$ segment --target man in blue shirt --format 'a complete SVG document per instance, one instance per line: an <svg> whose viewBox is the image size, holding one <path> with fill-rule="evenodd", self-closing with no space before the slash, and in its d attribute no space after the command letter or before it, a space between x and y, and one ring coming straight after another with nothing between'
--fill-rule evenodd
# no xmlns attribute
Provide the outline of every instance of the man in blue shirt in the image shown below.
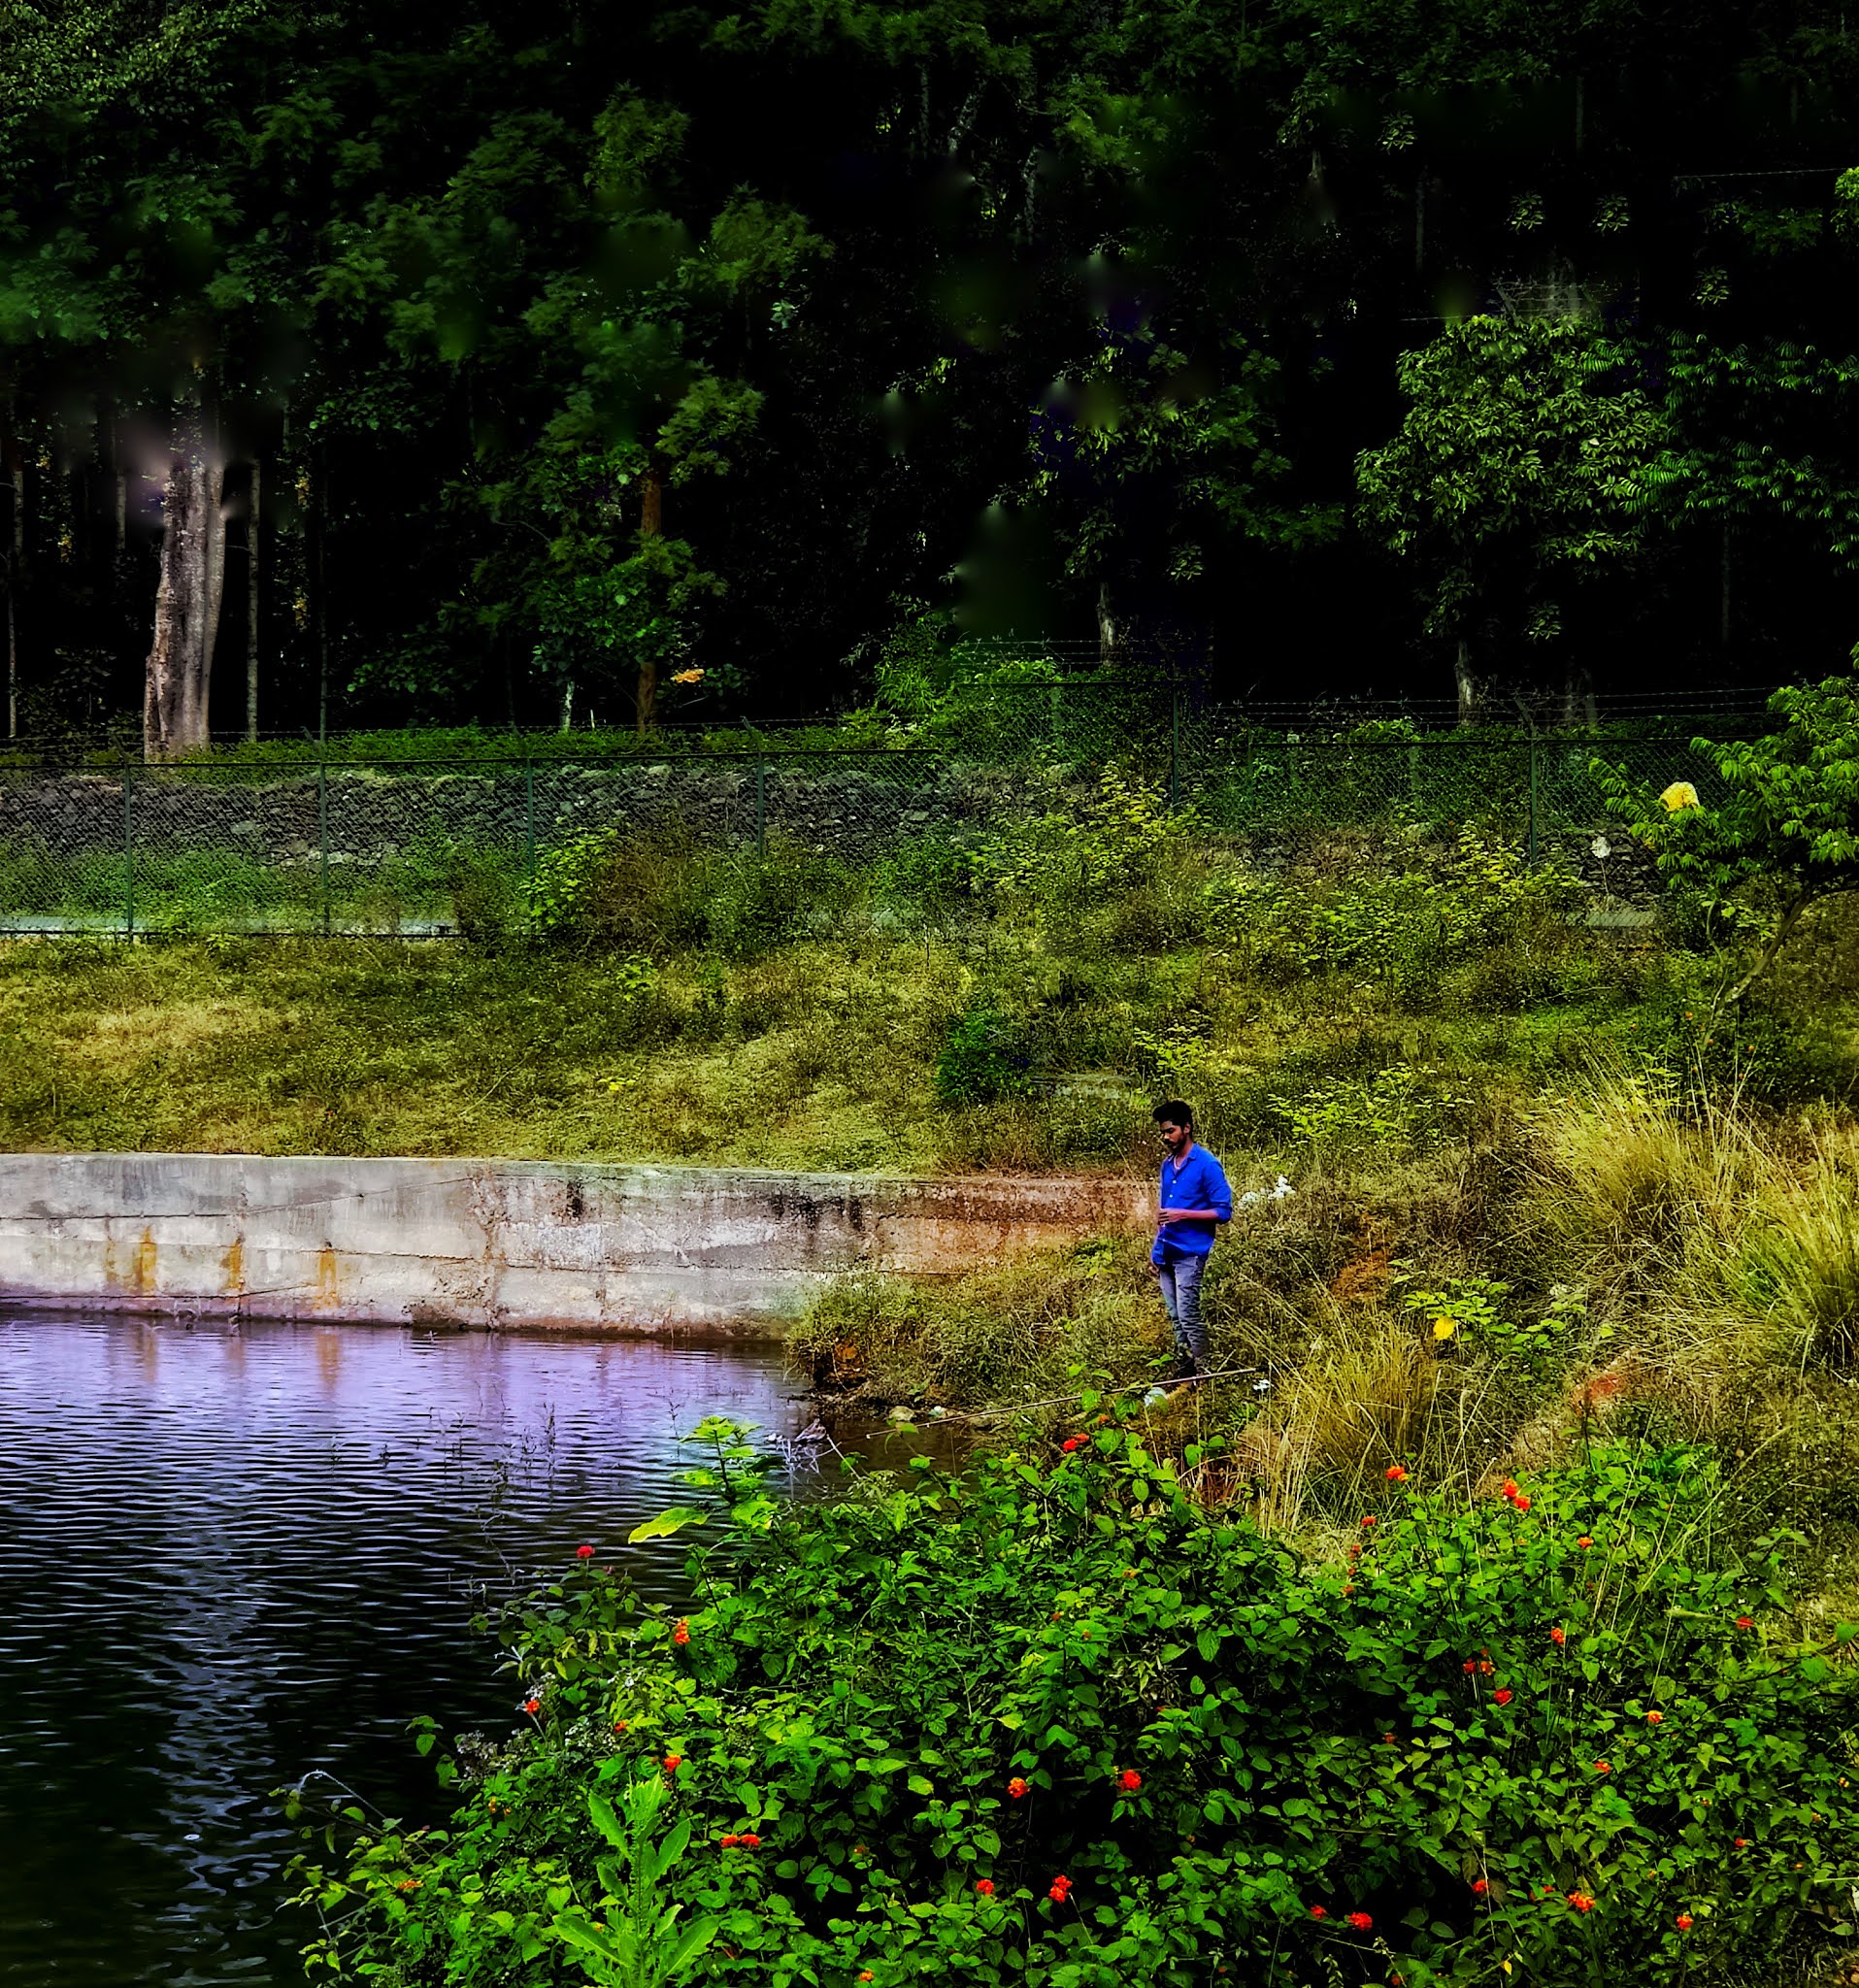
<svg viewBox="0 0 1859 1988"><path fill-rule="evenodd" d="M1232 1219L1232 1192L1218 1160L1195 1143L1193 1110L1185 1102L1172 1099L1155 1108L1154 1116L1164 1147L1151 1264L1176 1336L1178 1347L1177 1378L1193 1381L1209 1371L1207 1335L1201 1314L1200 1288L1217 1226Z"/></svg>

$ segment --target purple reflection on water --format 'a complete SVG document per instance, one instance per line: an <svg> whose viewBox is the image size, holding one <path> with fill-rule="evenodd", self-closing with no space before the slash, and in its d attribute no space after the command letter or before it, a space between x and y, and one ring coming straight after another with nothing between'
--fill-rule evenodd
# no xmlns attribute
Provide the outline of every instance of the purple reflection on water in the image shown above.
<svg viewBox="0 0 1859 1988"><path fill-rule="evenodd" d="M626 1533L679 1495L674 1473L697 1459L676 1440L706 1414L727 1414L785 1434L809 1414L776 1346L418 1333L376 1327L231 1326L0 1314L0 1975L16 1988L68 1984L295 1982L302 1927L281 1916L280 1868L294 1847L269 1791L321 1767L399 1814L442 1806L406 1739L406 1721L427 1711L448 1730L514 1723L515 1680L496 1676L497 1650L469 1628L474 1610L568 1563L583 1539L659 1596L677 1594L682 1543L625 1548Z"/></svg>

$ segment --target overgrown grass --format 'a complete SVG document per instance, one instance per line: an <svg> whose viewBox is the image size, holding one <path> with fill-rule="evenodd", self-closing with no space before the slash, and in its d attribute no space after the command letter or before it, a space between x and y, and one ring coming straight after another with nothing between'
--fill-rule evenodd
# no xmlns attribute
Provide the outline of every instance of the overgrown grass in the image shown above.
<svg viewBox="0 0 1859 1988"><path fill-rule="evenodd" d="M1602 1437L1716 1444L1729 1465L1726 1521L1751 1538L1790 1525L1803 1533L1817 1608L1852 1613L1859 1570L1859 1120L1826 1104L1784 1111L1593 1064L1564 1091L1489 1111L1462 1143L1403 1160L1370 1145L1311 1158L1291 1198L1243 1209L1220 1242L1205 1290L1218 1381L1147 1410L1149 1441L1177 1453L1201 1445L1201 1486L1214 1502L1245 1504L1268 1529L1341 1541L1391 1466L1465 1499L1491 1493L1504 1475L1566 1465ZM797 1338L798 1352L823 1392L975 1413L983 1429L1005 1408L1062 1433L1080 1387L1147 1384L1172 1350L1139 1241L1108 1238L1041 1261L987 1268L949 1281L848 1280L817 1303ZM1238 1185L1262 1179L1255 1157L1236 1170Z"/></svg>
<svg viewBox="0 0 1859 1988"><path fill-rule="evenodd" d="M1853 1082L1859 952L1831 911L1804 938L1802 974L1742 1018L1734 1042L1710 1034L1693 955L1583 929L1574 886L1475 833L1443 842L1412 826L1306 846L1298 868L1263 868L1249 847L1161 811L1151 791L1112 779L1033 821L906 847L861 869L790 845L758 862L667 837L593 837L538 880L550 937L528 936L507 878L462 874L447 880L471 901L466 943L274 938L21 941L0 946L0 1135L16 1145L647 1158L858 1170L1124 1168L1148 1165L1148 1105L1162 1093L1195 1098L1210 1143L1268 1179L1364 1156L1430 1182L1475 1230L1477 1178L1535 1101L1568 1094L1593 1060L1773 1102L1843 1094ZM1456 1167L1472 1187L1437 1187Z"/></svg>

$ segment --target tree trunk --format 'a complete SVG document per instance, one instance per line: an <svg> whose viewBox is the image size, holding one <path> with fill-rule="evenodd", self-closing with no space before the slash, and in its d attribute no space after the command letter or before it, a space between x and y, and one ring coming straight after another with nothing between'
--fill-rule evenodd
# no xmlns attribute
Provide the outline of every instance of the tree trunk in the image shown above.
<svg viewBox="0 0 1859 1988"><path fill-rule="evenodd" d="M258 739L258 715L261 600L260 579L262 473L260 461L254 457L250 472L250 487L247 525L248 585L247 737L251 743Z"/></svg>
<svg viewBox="0 0 1859 1988"><path fill-rule="evenodd" d="M8 569L7 603L8 674L7 696L7 732L10 739L17 737L18 680L18 622L17 598L23 576L25 483L23 461L16 458L11 477L11 543Z"/></svg>
<svg viewBox="0 0 1859 1988"><path fill-rule="evenodd" d="M1121 661L1125 631L1114 615L1110 585L1107 580L1100 580L1095 610L1098 641L1098 659L1100 668L1109 670Z"/></svg>
<svg viewBox="0 0 1859 1988"><path fill-rule="evenodd" d="M1462 727L1477 723L1481 713L1483 687L1473 672L1469 640L1462 635L1457 642L1455 656L1455 678L1458 711L1458 722Z"/></svg>
<svg viewBox="0 0 1859 1988"><path fill-rule="evenodd" d="M641 541L655 540L662 535L664 479L661 465L654 459L647 468L642 498L641 518ZM638 737L644 739L651 729L654 717L657 678L657 657L642 652L636 690L636 728Z"/></svg>
<svg viewBox="0 0 1859 1988"><path fill-rule="evenodd" d="M164 529L152 645L146 665L144 731L146 758L172 759L208 744L210 680L223 581L224 521L221 512L224 468L208 451L202 407L197 401L178 412L163 496Z"/></svg>
<svg viewBox="0 0 1859 1988"><path fill-rule="evenodd" d="M1566 729L1583 725L1591 729L1598 723L1598 715L1591 673L1584 667L1570 667L1565 676L1561 723Z"/></svg>

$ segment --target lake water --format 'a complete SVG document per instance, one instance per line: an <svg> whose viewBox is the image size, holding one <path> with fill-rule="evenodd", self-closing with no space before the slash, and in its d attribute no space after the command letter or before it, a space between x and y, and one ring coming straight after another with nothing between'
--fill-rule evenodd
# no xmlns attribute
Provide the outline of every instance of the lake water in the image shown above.
<svg viewBox="0 0 1859 1988"><path fill-rule="evenodd" d="M664 1344L537 1336L425 1335L386 1328L188 1325L0 1313L0 1979L17 1988L294 1984L304 1926L284 1910L281 1868L297 1846L269 1791L321 1768L395 1814L433 1813L442 1801L405 1733L409 1718L430 1712L446 1730L506 1731L516 1722L515 1679L496 1675L497 1649L469 1627L475 1609L567 1563L582 1540L632 1570L647 1592L676 1593L683 1548L677 1540L625 1549L626 1532L678 1498L679 1436L706 1413L727 1413L784 1434L812 1415L775 1347Z"/></svg>

